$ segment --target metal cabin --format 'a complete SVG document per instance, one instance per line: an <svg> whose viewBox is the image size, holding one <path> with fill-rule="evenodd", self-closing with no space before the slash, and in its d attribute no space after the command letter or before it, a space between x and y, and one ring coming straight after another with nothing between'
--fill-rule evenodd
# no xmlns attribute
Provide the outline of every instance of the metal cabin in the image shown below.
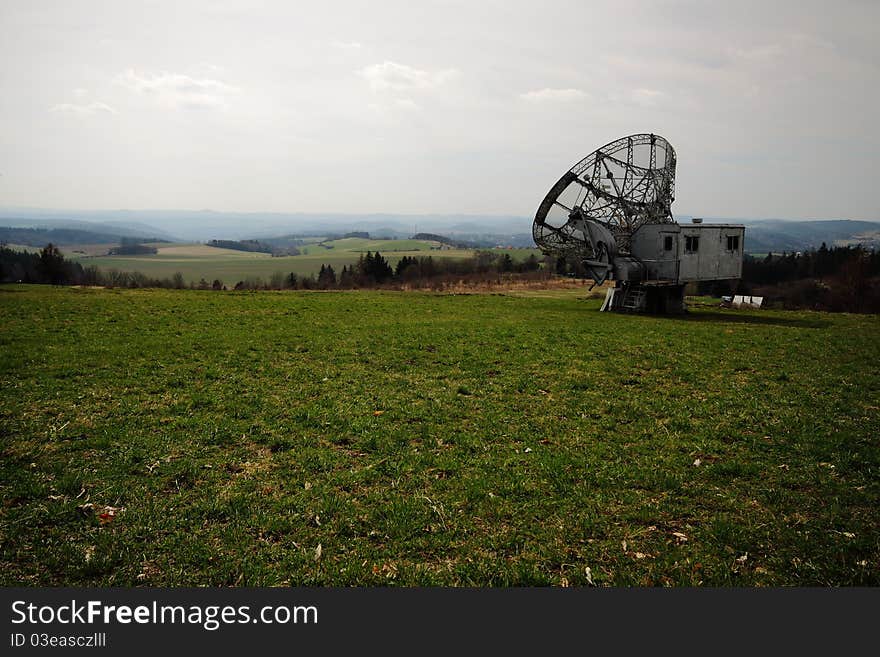
<svg viewBox="0 0 880 657"><path fill-rule="evenodd" d="M649 224L641 226L633 235L631 245L631 254L645 266L643 283L676 285L699 281L737 279L741 277L743 253L744 227L740 225L726 224L672 224Z"/></svg>
<svg viewBox="0 0 880 657"><path fill-rule="evenodd" d="M616 287L608 290L602 311L612 310L659 313L684 313L684 287L689 282L737 279L741 277L745 226L729 224L704 225L699 223L687 224L643 224L631 237L631 258L624 258L615 269Z"/></svg>

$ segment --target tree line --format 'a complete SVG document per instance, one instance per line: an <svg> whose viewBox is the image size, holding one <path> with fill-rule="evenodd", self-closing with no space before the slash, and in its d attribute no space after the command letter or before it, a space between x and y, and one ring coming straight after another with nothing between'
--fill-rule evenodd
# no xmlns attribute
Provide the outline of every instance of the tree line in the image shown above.
<svg viewBox="0 0 880 657"><path fill-rule="evenodd" d="M56 246L50 243L38 252L18 251L0 245L0 283L29 283L63 285L76 285L137 288L141 287L174 288L180 289L188 287L181 272L165 278L149 277L139 272L126 272L113 269L103 270L94 265L84 266L76 261L66 259Z"/></svg>
<svg viewBox="0 0 880 657"><path fill-rule="evenodd" d="M514 261L509 254L486 251L476 252L472 257L458 259L427 256L403 256L393 268L381 252L369 252L360 255L356 263L345 265L338 271L331 265L322 265L317 276L277 273L268 279L257 277L245 279L235 284L234 289L315 289L426 288L441 288L452 282L478 282L496 279L501 276L526 276L534 278L536 274L545 272L541 261L533 254L521 262Z"/></svg>
<svg viewBox="0 0 880 657"><path fill-rule="evenodd" d="M119 246L109 248L108 255L150 255L158 253L158 248L148 245L137 239L122 237Z"/></svg>
<svg viewBox="0 0 880 657"><path fill-rule="evenodd" d="M860 245L829 247L824 242L818 249L778 254L769 253L762 257L744 256L741 278L737 281L716 281L699 283L698 293L716 296L728 294L745 294L765 297L767 305L796 309L808 309L849 312L880 312L880 252Z"/></svg>
<svg viewBox="0 0 880 657"><path fill-rule="evenodd" d="M147 276L141 273L101 269L65 259L56 246L49 244L38 252L16 251L0 245L0 282L14 282L135 288L139 287L254 290L262 289L319 290L369 288L405 289L445 289L454 284L500 283L505 280L548 278L554 275L580 275L576 267L549 257L540 259L534 255L517 262L507 252L477 251L471 257L458 259L427 256L404 256L393 267L380 252L362 253L357 261L338 270L326 263L316 275L276 272L267 278L250 277L229 285L218 279L187 283L181 273L161 278ZM742 278L737 281L716 281L699 283L697 293L718 296L728 294L748 294L766 297L768 305L846 312L880 312L880 253L860 246L828 247L823 244L820 248L804 252L771 254L762 257L744 256Z"/></svg>
<svg viewBox="0 0 880 657"><path fill-rule="evenodd" d="M763 259L746 255L743 264L743 281L753 284L774 284L811 278L822 278L839 275L848 268L857 267L863 268L866 276L880 276L880 252L867 249L860 245L829 248L824 242L820 248L803 252L795 252L778 254L768 253Z"/></svg>
<svg viewBox="0 0 880 657"><path fill-rule="evenodd" d="M9 282L136 288L147 287L180 289L185 288L220 290L293 289L331 289L425 287L441 287L452 281L477 282L519 275L534 275L544 271L542 263L534 254L522 262L514 261L508 253L480 251L470 258L456 259L427 256L405 256L393 267L379 251L361 254L356 263L344 265L339 272L331 265L322 265L317 275L277 272L268 277L250 277L229 285L218 279L187 283L179 271L170 277L151 277L139 272L100 269L95 265L84 266L79 262L66 259L56 246L49 244L38 252L16 251L0 245L0 282Z"/></svg>

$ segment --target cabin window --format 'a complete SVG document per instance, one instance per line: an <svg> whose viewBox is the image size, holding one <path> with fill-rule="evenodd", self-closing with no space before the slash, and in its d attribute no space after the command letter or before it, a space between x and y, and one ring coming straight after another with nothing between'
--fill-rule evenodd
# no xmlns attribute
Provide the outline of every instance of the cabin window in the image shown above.
<svg viewBox="0 0 880 657"><path fill-rule="evenodd" d="M667 251L671 251L673 248L673 237L670 235L668 235L664 237L664 250Z"/></svg>
<svg viewBox="0 0 880 657"><path fill-rule="evenodd" d="M739 244L740 240L739 235L728 235L727 238L727 251L734 251L734 252L739 250Z"/></svg>
<svg viewBox="0 0 880 657"><path fill-rule="evenodd" d="M699 236L694 235L690 235L685 237L685 253L697 253L699 246Z"/></svg>

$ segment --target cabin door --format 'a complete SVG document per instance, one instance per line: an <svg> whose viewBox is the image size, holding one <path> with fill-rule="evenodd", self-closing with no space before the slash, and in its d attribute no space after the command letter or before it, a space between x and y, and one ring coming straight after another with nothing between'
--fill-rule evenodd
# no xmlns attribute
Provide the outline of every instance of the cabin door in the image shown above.
<svg viewBox="0 0 880 657"><path fill-rule="evenodd" d="M660 231L659 235L657 273L657 278L663 280L677 281L678 277L679 249L679 232L674 232Z"/></svg>

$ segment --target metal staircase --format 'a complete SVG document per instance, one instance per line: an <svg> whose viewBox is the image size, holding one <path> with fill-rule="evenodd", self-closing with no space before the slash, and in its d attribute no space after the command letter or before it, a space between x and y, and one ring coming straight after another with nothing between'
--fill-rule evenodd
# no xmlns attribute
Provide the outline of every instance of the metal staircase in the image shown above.
<svg viewBox="0 0 880 657"><path fill-rule="evenodd" d="M642 286L628 286L621 304L621 308L636 311L641 310L643 307L646 291Z"/></svg>

